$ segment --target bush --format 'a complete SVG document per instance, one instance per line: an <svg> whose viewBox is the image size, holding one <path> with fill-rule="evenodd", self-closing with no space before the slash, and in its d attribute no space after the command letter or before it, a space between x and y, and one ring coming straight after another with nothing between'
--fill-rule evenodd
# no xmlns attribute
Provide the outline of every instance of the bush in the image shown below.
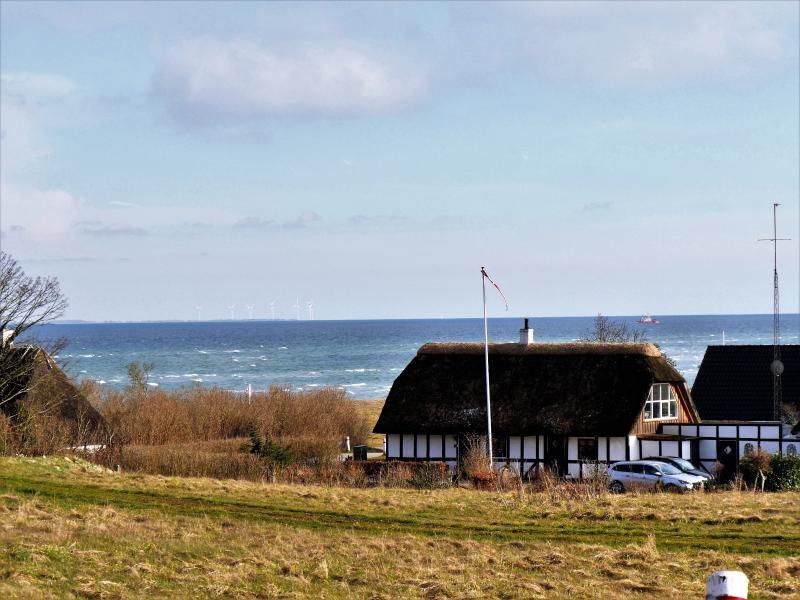
<svg viewBox="0 0 800 600"><path fill-rule="evenodd" d="M761 473L765 478L762 488L768 491L783 491L800 490L800 456L770 454L760 448L741 459L739 466L740 477L748 487L757 488L761 485Z"/></svg>
<svg viewBox="0 0 800 600"><path fill-rule="evenodd" d="M739 474L745 484L749 487L755 488L769 482L769 476L771 469L771 455L761 448L756 448L755 450L747 454L740 460L739 467Z"/></svg>
<svg viewBox="0 0 800 600"><path fill-rule="evenodd" d="M766 482L769 490L776 491L793 491L800 490L800 456L796 455L773 455L770 463L771 469L771 475Z"/></svg>
<svg viewBox="0 0 800 600"><path fill-rule="evenodd" d="M413 487L420 489L440 489L450 487L451 481L446 463L434 463L422 462L414 469L414 473L409 480L409 484Z"/></svg>

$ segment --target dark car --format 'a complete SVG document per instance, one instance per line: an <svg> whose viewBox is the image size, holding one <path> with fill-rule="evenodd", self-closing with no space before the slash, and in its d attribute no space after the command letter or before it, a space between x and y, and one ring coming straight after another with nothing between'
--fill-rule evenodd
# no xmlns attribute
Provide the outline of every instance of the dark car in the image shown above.
<svg viewBox="0 0 800 600"><path fill-rule="evenodd" d="M699 476L709 480L714 478L707 470L697 467L689 461L683 458L675 457L663 457L650 457L642 460L656 461L669 464L679 469L685 473Z"/></svg>

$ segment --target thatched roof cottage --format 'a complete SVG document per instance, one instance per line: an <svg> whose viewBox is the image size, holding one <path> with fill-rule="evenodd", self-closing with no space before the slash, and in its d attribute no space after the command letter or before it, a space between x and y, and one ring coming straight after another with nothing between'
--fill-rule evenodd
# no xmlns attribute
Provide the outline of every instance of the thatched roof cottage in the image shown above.
<svg viewBox="0 0 800 600"><path fill-rule="evenodd" d="M653 344L627 343L527 343L533 337L523 328L520 344L489 344L489 355L495 460L499 464L507 464L524 473L545 463L564 475L580 476L582 464L599 461L607 462L656 455L692 456L696 450L688 439L658 433L659 425L669 422L697 423L699 418L683 377ZM444 461L455 467L467 436L486 433L486 406L483 343L433 343L424 345L393 384L374 431L386 434L386 454L389 459Z"/></svg>

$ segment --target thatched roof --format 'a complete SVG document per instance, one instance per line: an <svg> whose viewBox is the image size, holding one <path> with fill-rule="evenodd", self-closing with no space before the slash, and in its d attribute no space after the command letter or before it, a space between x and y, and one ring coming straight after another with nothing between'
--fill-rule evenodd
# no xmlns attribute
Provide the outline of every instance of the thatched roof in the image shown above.
<svg viewBox="0 0 800 600"><path fill-rule="evenodd" d="M103 418L71 381L50 356L42 349L29 346L5 348L0 355L0 411L13 419L25 403L37 403L39 408L46 407L48 414L63 419L66 423L76 424L80 423L91 431L99 430L104 423Z"/></svg>
<svg viewBox="0 0 800 600"><path fill-rule="evenodd" d="M493 431L502 435L545 433L580 435L627 435L631 430L654 382L669 382L685 388L685 380L652 344L615 343L539 343L530 345L514 344L489 344ZM422 346L415 357L394 382L375 428L378 433L433 433L486 432L486 406L483 343L435 343Z"/></svg>

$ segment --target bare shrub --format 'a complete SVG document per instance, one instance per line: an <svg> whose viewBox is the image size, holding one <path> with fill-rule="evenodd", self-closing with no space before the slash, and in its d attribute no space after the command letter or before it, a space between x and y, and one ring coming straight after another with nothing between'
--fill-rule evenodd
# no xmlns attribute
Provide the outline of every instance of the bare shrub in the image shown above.
<svg viewBox="0 0 800 600"><path fill-rule="evenodd" d="M118 465L124 470L140 471L167 476L200 477L211 477L221 479L238 479L261 480L265 475L264 465L258 458L250 454L226 452L204 452L181 446L127 446L120 449L104 461L111 469Z"/></svg>
<svg viewBox="0 0 800 600"><path fill-rule="evenodd" d="M461 460L461 468L465 477L469 479L473 479L477 477L485 477L487 473L492 473L493 469L489 459L486 436L476 435L468 435L466 437L463 456Z"/></svg>
<svg viewBox="0 0 800 600"><path fill-rule="evenodd" d="M340 476L331 474L337 470L343 441L348 435L354 443L364 443L372 427L357 405L342 390L327 388L306 392L298 392L276 387L249 399L240 394L216 388L185 388L174 392L146 386L147 365L132 370L131 383L124 391L107 390L85 383L81 390L104 417L107 429L106 441L109 448L99 460L110 467L121 463L125 468L147 470L164 474L196 474L204 470L220 474L226 464L232 469L224 477L236 477L241 468L236 461L229 463L206 450L197 450L207 468L181 455L189 453L190 445L209 443L224 444L224 440L236 440L224 453L253 453L247 461L258 460L260 453L244 442L256 438L286 449L288 460L276 465L262 458L262 473L268 473L270 478L295 478L298 466L327 470L326 480ZM120 453L119 448L138 447L134 454ZM141 448L158 446L171 447L161 452ZM285 470L290 462L295 471Z"/></svg>
<svg viewBox="0 0 800 600"><path fill-rule="evenodd" d="M530 492L543 494L548 502L554 503L565 502L577 502L582 503L596 500L604 497L609 493L608 482L606 477L598 473L596 477L591 475L579 480L566 480L559 477L547 468L539 468L530 482L529 487Z"/></svg>
<svg viewBox="0 0 800 600"><path fill-rule="evenodd" d="M341 390L328 388L307 392L295 392L280 388L271 388L268 392L254 394L249 402L243 395L216 388L190 388L174 391L151 389L143 395L138 388L130 388L123 392L112 390L95 390L87 386L86 391L105 419L114 443L148 445L158 445L226 438L247 437L253 430L277 440L297 440L299 453L312 445L312 440L325 440L329 448L334 440L337 445L348 435L354 443L364 443L371 427L357 407Z"/></svg>

